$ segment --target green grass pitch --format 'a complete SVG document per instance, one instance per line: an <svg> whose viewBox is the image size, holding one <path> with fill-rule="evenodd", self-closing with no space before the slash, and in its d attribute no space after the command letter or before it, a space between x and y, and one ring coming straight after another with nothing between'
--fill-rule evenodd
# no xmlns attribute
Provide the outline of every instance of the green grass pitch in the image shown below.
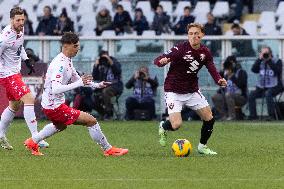
<svg viewBox="0 0 284 189"><path fill-rule="evenodd" d="M169 145L163 148L159 146L157 132L157 122L100 122L101 127L111 144L129 149L129 154L123 157L104 157L98 145L93 143L89 136L86 128L79 126L72 126L65 131L54 136L47 140L51 148L42 150L45 156L39 157L34 157L23 147L23 142L29 135L28 130L23 120L15 120L9 130L8 137L14 148L13 152L0 149L0 188L74 188L130 188L136 189L141 188L154 189L181 188L194 189L227 189L231 188L250 189L265 189L284 188L284 122L216 122L209 146L218 152L218 156L201 156L196 151L200 133L201 122L184 122L183 127L178 131L169 133ZM188 158L180 158L174 157L171 148L172 141L179 138L187 138L193 145L194 152ZM38 124L42 128L46 122L42 121Z"/></svg>

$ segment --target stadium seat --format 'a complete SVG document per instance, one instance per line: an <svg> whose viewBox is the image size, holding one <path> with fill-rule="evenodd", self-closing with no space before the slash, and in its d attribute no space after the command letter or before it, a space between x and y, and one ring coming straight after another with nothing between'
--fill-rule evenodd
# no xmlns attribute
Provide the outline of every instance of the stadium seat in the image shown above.
<svg viewBox="0 0 284 189"><path fill-rule="evenodd" d="M205 14L203 13L208 14L206 13L210 12L210 5L209 1L198 1L194 9L193 14L194 15L197 17L200 13L203 14L201 13Z"/></svg>
<svg viewBox="0 0 284 189"><path fill-rule="evenodd" d="M280 35L284 35L284 26L283 24L279 32Z"/></svg>
<svg viewBox="0 0 284 189"><path fill-rule="evenodd" d="M275 13L272 11L263 11L260 16L259 20L258 21L258 25L262 27L263 26L268 26L269 28L270 23L273 22L275 23Z"/></svg>
<svg viewBox="0 0 284 189"><path fill-rule="evenodd" d="M178 18L183 15L183 11L184 7L188 6L191 7L191 5L190 1L178 1L178 3L174 12L173 11L173 16Z"/></svg>
<svg viewBox="0 0 284 189"><path fill-rule="evenodd" d="M153 30L145 30L142 35L142 37L155 37L156 35L155 31Z"/></svg>
<svg viewBox="0 0 284 189"><path fill-rule="evenodd" d="M229 15L229 3L226 1L217 1L215 4L214 9L213 7L212 14L216 17L221 18Z"/></svg>
<svg viewBox="0 0 284 189"><path fill-rule="evenodd" d="M257 22L255 21L246 21L244 22L242 27L251 35L255 35L259 34L257 32Z"/></svg>
<svg viewBox="0 0 284 189"><path fill-rule="evenodd" d="M205 24L207 21L207 13L203 12L205 13L199 13L199 14L195 16L195 22L202 24Z"/></svg>
<svg viewBox="0 0 284 189"><path fill-rule="evenodd" d="M171 17L172 17L173 11L173 6L171 1L160 1L160 3L158 4L162 5L163 8L166 13Z"/></svg>
<svg viewBox="0 0 284 189"><path fill-rule="evenodd" d="M281 15L283 15L284 9L284 1L281 1L278 6L276 10L275 16L276 15L278 17Z"/></svg>
<svg viewBox="0 0 284 189"><path fill-rule="evenodd" d="M103 31L101 36L106 37L111 37L116 36L116 35L114 30L107 30Z"/></svg>
<svg viewBox="0 0 284 189"><path fill-rule="evenodd" d="M261 26L259 33L259 35L271 35L269 36L274 35L278 35L279 33L276 29L276 27L275 22L271 22L269 26L268 25L264 26Z"/></svg>
<svg viewBox="0 0 284 189"><path fill-rule="evenodd" d="M283 14L280 14L276 23L276 25L280 27L281 26L284 24L284 12L281 13Z"/></svg>
<svg viewBox="0 0 284 189"><path fill-rule="evenodd" d="M149 1L138 1L136 7L137 8L141 8L150 26L153 21L154 16L154 12L152 11L151 6Z"/></svg>

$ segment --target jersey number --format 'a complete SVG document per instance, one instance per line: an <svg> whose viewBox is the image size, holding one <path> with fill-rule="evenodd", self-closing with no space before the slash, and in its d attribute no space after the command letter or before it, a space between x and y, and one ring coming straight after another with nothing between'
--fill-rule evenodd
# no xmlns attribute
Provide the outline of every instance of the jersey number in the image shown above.
<svg viewBox="0 0 284 189"><path fill-rule="evenodd" d="M192 62L191 61L189 68L191 71L188 72L191 73L197 70L198 68L199 62L195 60Z"/></svg>

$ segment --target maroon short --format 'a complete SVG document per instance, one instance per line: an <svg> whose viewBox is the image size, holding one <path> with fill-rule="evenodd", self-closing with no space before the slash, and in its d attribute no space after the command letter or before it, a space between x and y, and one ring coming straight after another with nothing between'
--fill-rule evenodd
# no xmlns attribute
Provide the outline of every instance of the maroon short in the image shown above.
<svg viewBox="0 0 284 189"><path fill-rule="evenodd" d="M60 106L54 109L44 109L43 107L43 111L44 113L50 121L52 121L55 125L58 124L70 125L74 123L78 118L80 114L80 110L75 109L70 107L65 104L61 104Z"/></svg>
<svg viewBox="0 0 284 189"><path fill-rule="evenodd" d="M16 101L20 100L23 96L31 92L30 91L30 90L26 84L22 81L22 77L21 74L14 74L16 75L9 76L5 78L0 78L0 83L6 90L6 95L9 101Z"/></svg>

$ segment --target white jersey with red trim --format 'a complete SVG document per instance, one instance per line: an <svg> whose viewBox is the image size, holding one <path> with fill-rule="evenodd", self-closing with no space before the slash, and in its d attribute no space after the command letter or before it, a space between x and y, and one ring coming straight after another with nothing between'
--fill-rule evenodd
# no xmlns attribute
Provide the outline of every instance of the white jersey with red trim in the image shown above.
<svg viewBox="0 0 284 189"><path fill-rule="evenodd" d="M72 83L80 79L80 77L73 66L72 59L67 57L62 53L60 53L53 59L48 68L46 75L43 94L42 96L42 100L41 104L44 109L54 109L58 107L62 104L65 103L65 97L64 92L55 94L52 93L52 86L53 82L55 82L62 85L66 85L70 83Z"/></svg>
<svg viewBox="0 0 284 189"><path fill-rule="evenodd" d="M23 46L24 38L24 33L22 32L21 31L18 35L11 27L11 25L7 25L3 30L0 35L0 78L5 78L12 75L20 73L21 67L21 62L22 58L24 60L28 59L28 58Z"/></svg>

